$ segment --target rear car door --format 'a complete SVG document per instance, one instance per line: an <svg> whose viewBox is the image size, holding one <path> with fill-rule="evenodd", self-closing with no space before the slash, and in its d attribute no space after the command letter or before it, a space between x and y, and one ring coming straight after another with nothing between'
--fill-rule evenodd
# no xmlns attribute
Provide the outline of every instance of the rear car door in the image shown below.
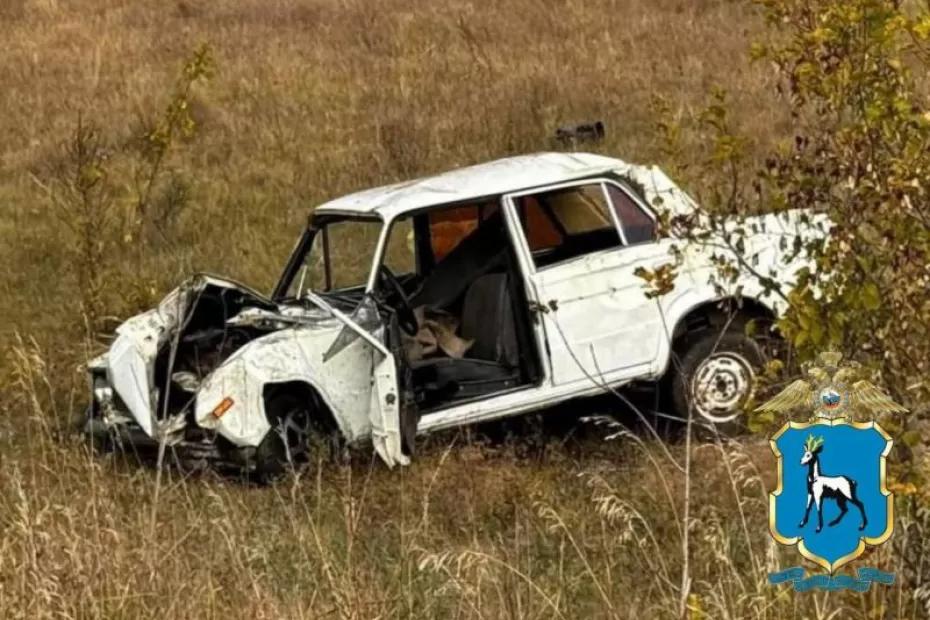
<svg viewBox="0 0 930 620"><path fill-rule="evenodd" d="M540 339L549 353L551 380L557 386L581 382L612 382L653 372L664 333L662 318L657 302L645 296L641 279L633 274L639 266L654 268L659 261L668 260L666 243L657 243L655 217L629 187L608 179L594 179L507 195L508 219L517 239L524 270L528 277L528 296L534 300L540 319L537 323Z"/></svg>

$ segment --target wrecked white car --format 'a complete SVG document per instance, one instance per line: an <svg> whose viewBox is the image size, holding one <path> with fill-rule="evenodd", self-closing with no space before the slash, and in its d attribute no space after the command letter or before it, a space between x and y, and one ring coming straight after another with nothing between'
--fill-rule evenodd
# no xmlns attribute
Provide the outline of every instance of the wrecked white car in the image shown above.
<svg viewBox="0 0 930 620"><path fill-rule="evenodd" d="M85 428L97 437L174 446L205 459L235 463L265 477L306 460L315 432L354 443L368 440L387 465L407 464L416 434L518 414L635 381L678 377L667 385L671 409L688 416L689 403L709 423L729 422L752 392L753 367L761 361L758 345L743 332L744 319L774 319L781 310L752 277L742 280L732 306L742 316L721 333L721 292L708 282L714 267L707 248L687 246L673 292L650 300L636 271L669 263L669 247L682 241L658 234L657 209L685 215L694 211L694 202L659 170L597 155L548 153L504 159L406 183L359 192L317 207L270 297L215 276L196 276L167 296L158 307L124 322L108 352L88 364L93 396ZM761 272L779 259L778 235L796 234L772 219L745 249Z"/></svg>

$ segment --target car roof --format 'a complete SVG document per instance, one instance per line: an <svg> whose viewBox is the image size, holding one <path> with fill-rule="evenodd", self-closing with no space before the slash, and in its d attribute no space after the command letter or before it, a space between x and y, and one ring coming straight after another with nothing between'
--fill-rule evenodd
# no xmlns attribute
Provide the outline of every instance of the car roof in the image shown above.
<svg viewBox="0 0 930 620"><path fill-rule="evenodd" d="M618 159L587 153L566 153L548 152L505 158L461 168L428 177L365 190L347 195L322 204L314 212L319 215L331 213L376 216L389 220L403 213L437 205L461 202L599 175L609 172L629 173L638 168Z"/></svg>

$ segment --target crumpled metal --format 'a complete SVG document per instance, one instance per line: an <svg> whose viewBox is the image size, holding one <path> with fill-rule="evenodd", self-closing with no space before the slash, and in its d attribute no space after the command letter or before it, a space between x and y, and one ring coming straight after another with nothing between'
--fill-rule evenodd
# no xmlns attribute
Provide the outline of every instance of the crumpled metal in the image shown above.
<svg viewBox="0 0 930 620"><path fill-rule="evenodd" d="M349 316L353 322L369 333L375 335L383 326L376 303L371 295L367 293ZM347 326L343 327L323 356L323 362L327 361L340 352L361 336Z"/></svg>

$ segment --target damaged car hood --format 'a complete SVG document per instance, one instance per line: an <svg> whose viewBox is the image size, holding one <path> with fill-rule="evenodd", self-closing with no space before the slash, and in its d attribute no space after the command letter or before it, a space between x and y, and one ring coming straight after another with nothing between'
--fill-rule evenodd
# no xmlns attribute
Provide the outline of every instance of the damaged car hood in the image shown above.
<svg viewBox="0 0 930 620"><path fill-rule="evenodd" d="M169 293L157 307L128 319L116 329L116 337L102 361L105 365L108 380L140 427L150 436L158 437L156 409L159 403L159 387L156 383L155 372L157 358L164 347L179 335L192 303L209 286L240 291L244 296L251 298L259 305L267 307L272 303L260 294L237 282L199 273Z"/></svg>

